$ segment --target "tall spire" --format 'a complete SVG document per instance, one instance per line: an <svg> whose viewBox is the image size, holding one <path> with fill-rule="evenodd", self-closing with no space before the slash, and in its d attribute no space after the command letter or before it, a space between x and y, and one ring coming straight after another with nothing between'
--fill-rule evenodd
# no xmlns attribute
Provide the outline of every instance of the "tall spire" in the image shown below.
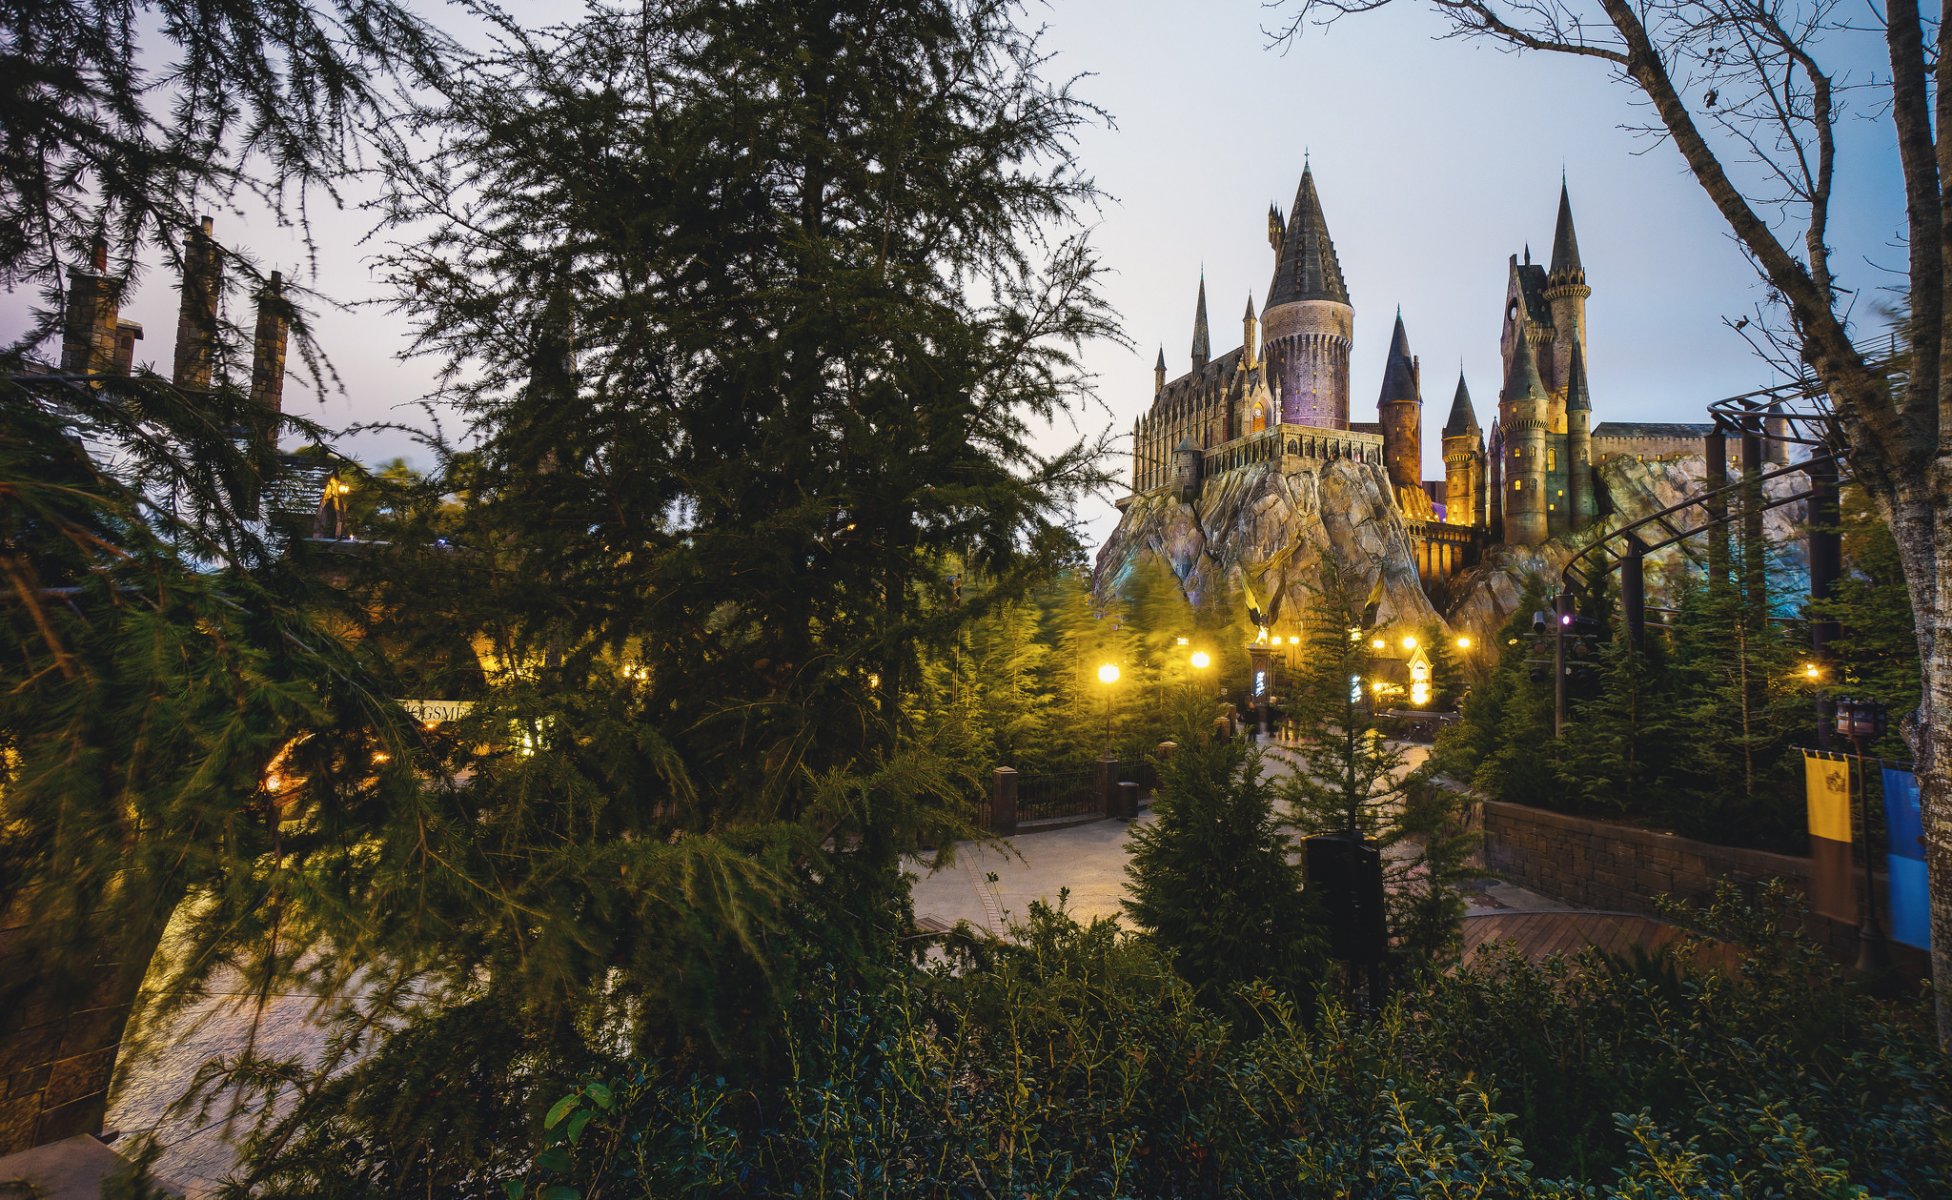
<svg viewBox="0 0 1952 1200"><path fill-rule="evenodd" d="M1590 397L1586 371L1583 360L1583 352L1578 342L1574 341L1571 348L1566 403L1567 411L1591 410Z"/></svg>
<svg viewBox="0 0 1952 1200"><path fill-rule="evenodd" d="M1281 242L1279 256L1264 308L1269 311L1279 305L1301 301L1322 300L1350 304L1350 298L1324 217L1310 167L1305 167Z"/></svg>
<svg viewBox="0 0 1952 1200"><path fill-rule="evenodd" d="M1577 243L1567 186L1563 179L1549 273L1554 282L1569 277L1576 277L1573 282L1583 282L1584 274Z"/></svg>
<svg viewBox="0 0 1952 1200"><path fill-rule="evenodd" d="M1380 399L1384 403L1394 400L1419 400L1416 367L1409 348L1406 331L1399 308L1387 358Z"/></svg>
<svg viewBox="0 0 1952 1200"><path fill-rule="evenodd" d="M1449 437L1476 435L1480 430L1463 373L1461 369L1449 416L1442 432L1442 436Z"/></svg>
<svg viewBox="0 0 1952 1200"><path fill-rule="evenodd" d="M1202 269L1199 287L1191 351L1193 370L1197 372L1206 366L1211 357L1206 295L1204 285L1204 274Z"/></svg>

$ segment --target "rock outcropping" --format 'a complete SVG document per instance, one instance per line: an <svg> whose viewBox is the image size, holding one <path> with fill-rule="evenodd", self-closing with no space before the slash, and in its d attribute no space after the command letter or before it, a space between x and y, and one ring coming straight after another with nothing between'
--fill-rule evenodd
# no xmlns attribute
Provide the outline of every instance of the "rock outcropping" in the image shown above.
<svg viewBox="0 0 1952 1200"><path fill-rule="evenodd" d="M1117 530L1098 553L1099 586L1116 588L1144 556L1155 556L1169 564L1190 601L1237 601L1242 595L1243 570L1270 617L1284 628L1305 624L1324 556L1333 556L1365 593L1382 580L1376 626L1409 630L1442 622L1419 582L1409 537L1382 466L1338 459L1255 464L1212 475L1203 482L1197 505L1188 504L1162 490L1133 497Z"/></svg>
<svg viewBox="0 0 1952 1200"><path fill-rule="evenodd" d="M1479 562L1451 580L1452 605L1440 616L1419 582L1410 538L1382 467L1346 459L1260 463L1216 474L1203 481L1197 504L1183 503L1164 489L1134 497L1098 557L1098 586L1116 588L1146 555L1169 565L1190 601L1241 602L1243 573L1277 626L1306 626L1323 559L1331 555L1364 591L1382 583L1375 626L1389 636L1434 625L1482 640L1494 635L1518 606L1527 583L1537 578L1554 587L1567 562L1591 541L1704 490L1705 459L1690 456L1652 462L1614 457L1595 472L1610 502L1610 514L1585 531L1534 547L1489 545ZM1784 551L1771 564L1772 583L1786 600L1804 586L1803 503L1792 501L1765 514L1765 535ZM1646 579L1650 604L1670 599L1678 574L1702 569L1706 553L1705 535L1649 556ZM1705 514L1695 508L1671 518L1676 531L1698 528ZM1793 475L1766 485L1771 499L1802 489Z"/></svg>

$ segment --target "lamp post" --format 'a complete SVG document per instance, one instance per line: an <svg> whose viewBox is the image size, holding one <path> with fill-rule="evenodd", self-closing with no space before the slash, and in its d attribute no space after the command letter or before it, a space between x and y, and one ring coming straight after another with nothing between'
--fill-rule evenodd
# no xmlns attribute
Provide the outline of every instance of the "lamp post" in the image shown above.
<svg viewBox="0 0 1952 1200"><path fill-rule="evenodd" d="M1104 757L1108 759L1112 757L1112 688L1120 677L1120 669L1114 664L1107 662L1099 666L1097 676L1101 684L1105 685L1106 706L1105 741Z"/></svg>
<svg viewBox="0 0 1952 1200"><path fill-rule="evenodd" d="M1880 972L1888 966L1887 948L1877 913L1873 873L1874 850L1870 840L1871 828L1863 761L1864 744L1883 735L1886 729L1886 712L1883 704L1873 701L1844 698L1834 704L1836 732L1852 742L1856 758L1857 788L1863 835L1863 915L1858 929L1859 951L1856 967L1860 973Z"/></svg>

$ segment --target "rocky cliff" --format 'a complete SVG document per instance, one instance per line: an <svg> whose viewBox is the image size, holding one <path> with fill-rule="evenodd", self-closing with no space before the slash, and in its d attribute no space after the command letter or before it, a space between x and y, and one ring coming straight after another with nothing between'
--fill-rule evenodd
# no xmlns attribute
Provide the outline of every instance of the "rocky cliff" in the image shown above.
<svg viewBox="0 0 1952 1200"><path fill-rule="evenodd" d="M1243 569L1276 625L1288 631L1307 621L1313 581L1325 557L1332 555L1365 591L1383 581L1375 625L1389 636L1435 624L1483 640L1510 618L1529 579L1545 579L1550 587L1573 554L1600 535L1700 492L1705 475L1704 459L1695 456L1663 461L1610 460L1596 472L1610 499L1611 514L1589 530L1536 547L1490 546L1479 563L1452 580L1450 612L1439 615L1418 581L1409 535L1382 467L1345 460L1288 460L1241 467L1208 477L1194 506L1162 491L1134 497L1098 557L1098 586L1116 588L1144 556L1157 557L1170 566L1190 600L1241 601ZM1765 514L1766 532L1784 545L1785 554L1771 568L1787 598L1802 586L1801 505L1798 501ZM1647 579L1650 604L1669 597L1677 572L1701 569L1705 537L1649 557ZM1794 476L1769 485L1772 497L1796 491L1800 482ZM1676 516L1676 530L1698 527L1699 511Z"/></svg>
<svg viewBox="0 0 1952 1200"><path fill-rule="evenodd" d="M1242 568L1248 568L1255 593L1277 625L1292 632L1311 607L1310 582L1318 577L1324 556L1333 556L1365 592L1383 580L1376 625L1407 630L1442 621L1419 583L1408 535L1382 467L1345 460L1288 460L1286 464L1264 462L1220 473L1206 479L1196 506L1161 491L1133 497L1117 530L1098 553L1099 586L1116 587L1145 555L1162 559L1172 568L1187 596L1197 604L1210 597L1232 602L1242 597Z"/></svg>

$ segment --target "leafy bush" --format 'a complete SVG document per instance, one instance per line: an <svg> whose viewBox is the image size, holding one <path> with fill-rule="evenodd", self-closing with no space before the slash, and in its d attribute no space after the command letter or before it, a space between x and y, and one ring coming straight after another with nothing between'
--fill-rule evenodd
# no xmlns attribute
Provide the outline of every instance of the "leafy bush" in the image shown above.
<svg viewBox="0 0 1952 1200"><path fill-rule="evenodd" d="M1792 935L1780 895L1754 910L1728 899L1694 918L1719 933L1754 942L1739 969L1708 969L1698 948L1626 961L1594 954L1534 965L1507 954L1432 981L1365 1023L1330 1003L1308 1024L1271 988L1240 989L1260 1032L1245 1038L1199 1004L1153 949L1102 921L1082 926L1059 909L1037 908L1015 945L963 940L934 968L877 995L843 991L803 997L819 1013L776 1091L763 1095L644 1063L619 1082L582 1086L547 1113L534 1169L505 1185L511 1196L740 1195L1562 1197L1944 1195L1952 1184L1952 1074L1917 1010L1861 996Z"/></svg>

